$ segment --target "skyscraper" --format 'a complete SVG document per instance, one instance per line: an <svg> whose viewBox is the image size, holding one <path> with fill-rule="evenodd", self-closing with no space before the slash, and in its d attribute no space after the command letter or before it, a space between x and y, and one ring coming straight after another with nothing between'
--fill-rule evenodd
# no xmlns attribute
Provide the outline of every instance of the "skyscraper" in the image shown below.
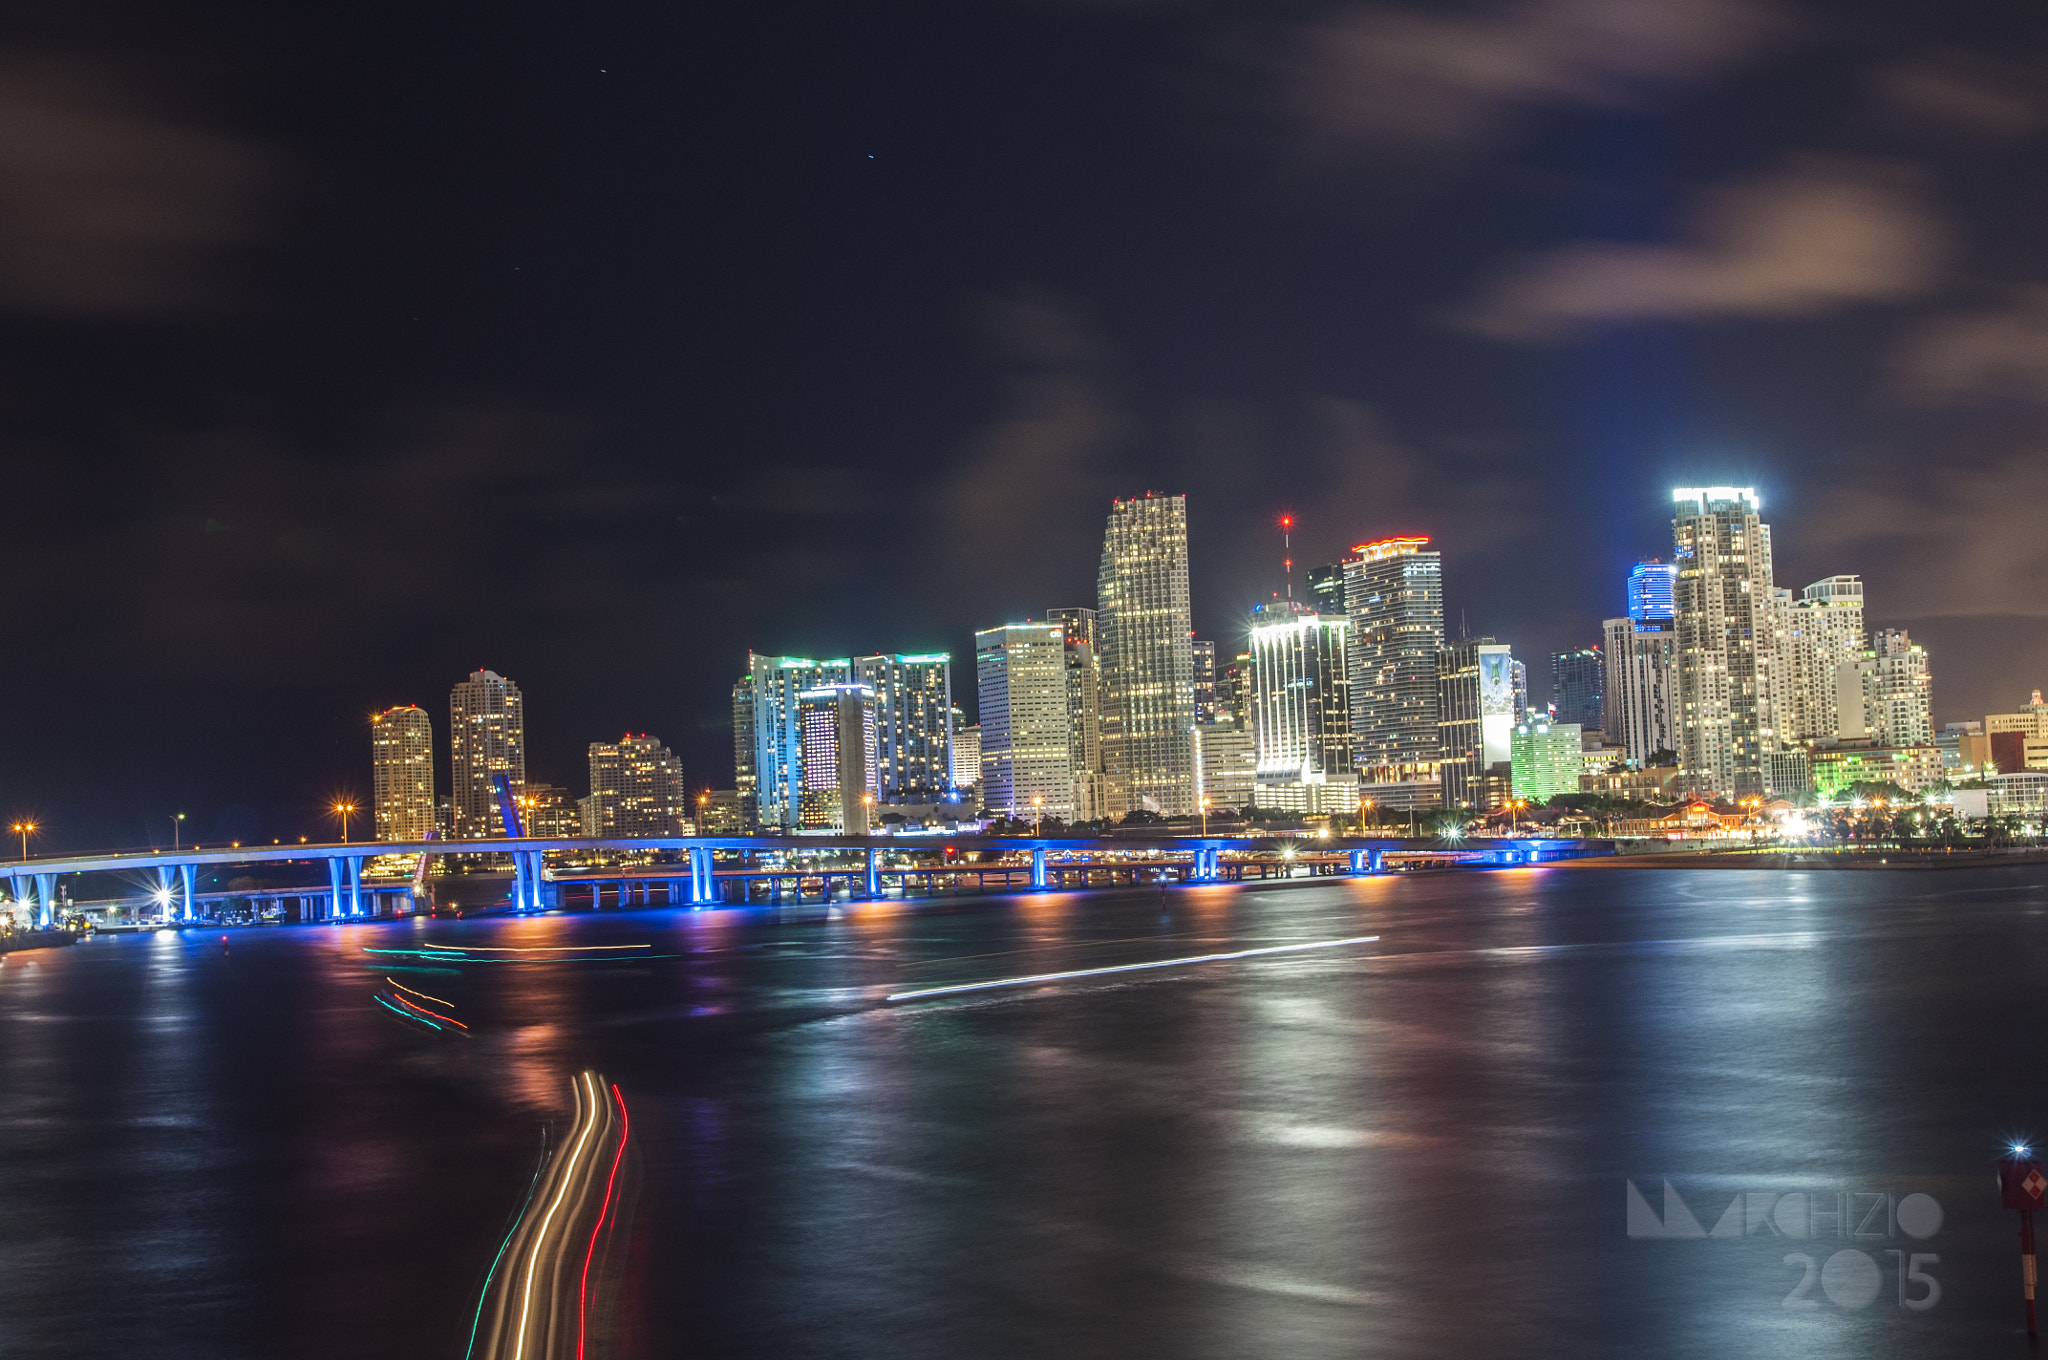
<svg viewBox="0 0 2048 1360"><path fill-rule="evenodd" d="M1607 684L1605 660L1598 646L1554 653L1552 657L1553 701L1556 722L1575 724L1587 729L1598 729L1604 718L1604 697Z"/></svg>
<svg viewBox="0 0 2048 1360"><path fill-rule="evenodd" d="M1107 816L1106 778L1103 771L1100 716L1103 689L1096 610L1076 607L1048 610L1047 621L1062 628L1065 653L1070 742L1070 766L1074 787L1071 801L1074 820L1091 821Z"/></svg>
<svg viewBox="0 0 2048 1360"><path fill-rule="evenodd" d="M1626 749L1629 760L1646 766L1661 752L1677 752L1679 742L1675 623L1669 618L1639 620L1623 616L1603 621L1609 675L1602 732Z"/></svg>
<svg viewBox="0 0 2048 1360"><path fill-rule="evenodd" d="M1854 668L1865 649L1863 584L1857 575L1837 575L1804 587L1799 599L1784 606L1786 617L1777 630L1783 635L1779 683L1775 687L1782 738L1789 741L1829 742L1850 734L1861 726L1860 699L1845 731L1840 697L1845 667Z"/></svg>
<svg viewBox="0 0 2048 1360"><path fill-rule="evenodd" d="M1411 536L1358 545L1343 561L1346 611L1351 624L1351 717L1357 762L1366 778L1375 781L1397 781L1433 776L1439 763L1436 658L1444 642L1441 553L1428 549L1429 538Z"/></svg>
<svg viewBox="0 0 2048 1360"><path fill-rule="evenodd" d="M1313 814L1356 811L1358 792L1349 715L1347 618L1320 615L1308 605L1292 601L1274 601L1253 609L1249 628L1252 675L1247 691L1254 756L1255 784L1252 798L1257 807Z"/></svg>
<svg viewBox="0 0 2048 1360"><path fill-rule="evenodd" d="M454 833L457 838L480 838L504 835L505 830L491 776L504 773L515 797L523 794L526 779L523 699L516 684L489 670L478 670L453 688L451 695L451 762Z"/></svg>
<svg viewBox="0 0 2048 1360"><path fill-rule="evenodd" d="M400 706L371 716L375 836L379 841L415 841L427 839L434 829L434 785L430 715L416 706Z"/></svg>
<svg viewBox="0 0 2048 1360"><path fill-rule="evenodd" d="M1925 649L1912 642L1905 629L1887 629L1874 635L1871 648L1855 661L1856 697L1860 702L1860 722L1864 736L1881 748L1933 745L1935 737L1931 721L1931 681Z"/></svg>
<svg viewBox="0 0 2048 1360"><path fill-rule="evenodd" d="M1026 622L977 631L975 635L977 684L981 735L981 804L995 814L1018 818L1056 817L1066 821L1075 818L1066 629L1062 625Z"/></svg>
<svg viewBox="0 0 2048 1360"><path fill-rule="evenodd" d="M953 774L955 788L963 792L978 789L981 778L981 745L979 724L967 724L963 721L955 727L953 738Z"/></svg>
<svg viewBox="0 0 2048 1360"><path fill-rule="evenodd" d="M798 657L770 657L749 652L748 690L753 707L754 764L760 824L765 827L795 827L800 821L799 798L804 789L802 732L798 709L801 694L822 685L852 682L852 662L845 658L822 661Z"/></svg>
<svg viewBox="0 0 2048 1360"><path fill-rule="evenodd" d="M758 824L758 746L752 673L741 677L734 685L732 696L733 738L737 817L742 828L749 828Z"/></svg>
<svg viewBox="0 0 2048 1360"><path fill-rule="evenodd" d="M1191 643L1196 721L1200 724L1214 723L1218 716L1217 682L1218 678L1216 642L1194 639Z"/></svg>
<svg viewBox="0 0 2048 1360"><path fill-rule="evenodd" d="M880 746L879 797L890 803L934 803L946 800L953 788L950 751L952 700L949 653L916 655L876 655L853 658L854 677L874 689Z"/></svg>
<svg viewBox="0 0 2048 1360"><path fill-rule="evenodd" d="M590 742L587 753L590 786L589 825L597 836L670 836L681 835L691 812L680 759L653 736L625 734L616 743Z"/></svg>
<svg viewBox="0 0 2048 1360"><path fill-rule="evenodd" d="M1555 723L1541 719L1531 719L1516 725L1511 740L1511 779L1514 798L1540 803L1558 794L1579 793L1583 765L1581 730L1576 724Z"/></svg>
<svg viewBox="0 0 2048 1360"><path fill-rule="evenodd" d="M1637 564L1631 571L1628 586L1627 612L1630 618L1639 621L1671 621L1675 616L1675 597L1678 568L1655 559L1650 559Z"/></svg>
<svg viewBox="0 0 2048 1360"><path fill-rule="evenodd" d="M1512 759L1512 731L1521 715L1515 712L1511 648L1486 637L1448 645L1439 652L1437 661L1442 806L1457 809L1486 808L1484 775Z"/></svg>
<svg viewBox="0 0 2048 1360"><path fill-rule="evenodd" d="M1142 809L1170 816L1194 812L1192 733L1195 717L1186 506L1185 497L1148 494L1142 497L1115 501L1109 514L1098 578L1098 623L1105 680L1102 734L1109 815ZM994 735L989 713L983 710L985 770Z"/></svg>
<svg viewBox="0 0 2048 1360"><path fill-rule="evenodd" d="M1769 756L1779 751L1772 699L1772 559L1770 529L1760 518L1760 502L1752 488L1716 487L1676 489L1673 526L1678 572L1675 595L1680 706L1680 758L1685 784L1694 793L1729 796L1769 793Z"/></svg>
<svg viewBox="0 0 2048 1360"><path fill-rule="evenodd" d="M877 696L870 686L857 682L835 682L800 692L797 711L801 745L801 787L798 797L798 822L804 829L834 831L856 836L869 834L879 795L879 728Z"/></svg>

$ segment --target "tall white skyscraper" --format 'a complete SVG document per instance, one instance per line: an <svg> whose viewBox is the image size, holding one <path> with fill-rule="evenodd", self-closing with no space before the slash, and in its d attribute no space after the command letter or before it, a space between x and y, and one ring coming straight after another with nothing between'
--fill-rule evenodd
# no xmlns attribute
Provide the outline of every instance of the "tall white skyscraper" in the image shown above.
<svg viewBox="0 0 2048 1360"><path fill-rule="evenodd" d="M1063 625L1027 622L978 631L975 636L977 685L980 718L982 806L997 814L1018 818L1051 817L1075 819L1066 629Z"/></svg>
<svg viewBox="0 0 2048 1360"><path fill-rule="evenodd" d="M1784 606L1785 621L1778 630L1782 638L1781 683L1777 686L1781 731L1787 741L1828 742L1850 734L1861 724L1860 710L1845 732L1840 702L1843 667L1853 667L1865 651L1864 588L1859 576L1838 574L1805 587L1799 599Z"/></svg>
<svg viewBox="0 0 2048 1360"><path fill-rule="evenodd" d="M802 693L829 684L852 682L852 660L843 658L819 661L810 658L765 656L749 652L747 694L752 706L751 726L755 750L752 772L757 795L759 823L765 827L794 827L800 824L800 796L803 790L803 735L798 711Z"/></svg>
<svg viewBox="0 0 2048 1360"><path fill-rule="evenodd" d="M399 706L371 716L375 834L379 841L416 841L426 839L434 830L434 788L431 723L428 713L415 706Z"/></svg>
<svg viewBox="0 0 2048 1360"><path fill-rule="evenodd" d="M1674 490L1674 539L1678 572L1675 603L1678 643L1680 762L1690 792L1737 797L1770 793L1770 757L1779 751L1772 683L1775 620L1770 529L1760 518L1760 501L1752 488L1714 487Z"/></svg>
<svg viewBox="0 0 2048 1360"><path fill-rule="evenodd" d="M1255 806L1311 814L1356 812L1359 797L1352 745L1348 675L1348 620L1342 616L1320 616L1311 606L1293 601L1274 601L1253 610L1249 631L1252 674L1247 690L1254 752Z"/></svg>
<svg viewBox="0 0 2048 1360"><path fill-rule="evenodd" d="M453 688L451 695L451 753L454 835L458 838L494 837L506 834L491 776L504 773L515 798L523 794L526 780L523 700L517 685L492 671L479 669Z"/></svg>
<svg viewBox="0 0 2048 1360"><path fill-rule="evenodd" d="M1652 560L1640 563L1631 570L1627 592L1628 616L1603 621L1608 683L1602 729L1610 739L1625 747L1629 759L1646 766L1660 752L1678 752L1680 707L1676 660L1676 566Z"/></svg>
<svg viewBox="0 0 2048 1360"><path fill-rule="evenodd" d="M1108 520L1098 578L1098 626L1106 685L1101 727L1109 816L1140 809L1170 816L1195 812L1192 730L1195 722L1194 669L1188 573L1188 539L1185 496L1147 496L1114 502ZM988 768L991 728L984 710L984 769Z"/></svg>

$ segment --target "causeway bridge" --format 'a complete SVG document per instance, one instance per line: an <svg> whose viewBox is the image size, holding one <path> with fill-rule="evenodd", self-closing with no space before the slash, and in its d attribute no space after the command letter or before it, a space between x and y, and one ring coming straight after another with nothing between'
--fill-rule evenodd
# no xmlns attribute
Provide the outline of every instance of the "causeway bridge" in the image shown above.
<svg viewBox="0 0 2048 1360"><path fill-rule="evenodd" d="M231 898L291 907L300 921L345 920L405 914L418 908L434 860L453 856L511 866L511 889L503 899L479 906L529 911L613 904L723 906L848 897L922 896L974 891L1053 891L1148 882L1219 883L1284 877L1369 875L1426 868L1497 868L1613 854L1611 842L1528 838L1451 841L1360 838L1125 836L1066 838L918 834L862 837L829 836L514 838L134 850L0 862L0 882L11 886L11 903L32 905L37 924L54 925L60 884L90 876L114 879L114 896L94 904L135 903L167 923L199 917L202 904ZM304 884L201 891L201 871L216 879L227 869L266 870L308 880ZM372 862L395 872L365 874Z"/></svg>

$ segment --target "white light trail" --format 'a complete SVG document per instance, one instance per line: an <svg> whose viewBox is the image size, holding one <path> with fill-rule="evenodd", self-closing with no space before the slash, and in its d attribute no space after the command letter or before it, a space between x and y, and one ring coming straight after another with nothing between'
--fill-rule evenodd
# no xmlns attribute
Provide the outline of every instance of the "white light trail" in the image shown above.
<svg viewBox="0 0 2048 1360"><path fill-rule="evenodd" d="M1334 948L1376 942L1380 937L1370 936L1284 945L1103 967L1050 973L908 991L890 995L885 999L891 1002L1141 970L1217 962L1302 951Z"/></svg>

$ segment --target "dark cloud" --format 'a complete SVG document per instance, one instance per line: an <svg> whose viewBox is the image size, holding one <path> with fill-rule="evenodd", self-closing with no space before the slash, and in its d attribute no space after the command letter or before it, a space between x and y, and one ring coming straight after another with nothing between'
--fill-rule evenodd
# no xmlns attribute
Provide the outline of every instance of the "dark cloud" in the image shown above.
<svg viewBox="0 0 2048 1360"><path fill-rule="evenodd" d="M1791 31L1781 10L1755 0L1524 0L1469 13L1369 5L1338 8L1282 34L1272 47L1277 100L1301 133L1335 147L1435 156L1469 151L1496 141L1521 115L1546 107L1629 109L1649 106L1673 88L1696 84L1759 54Z"/></svg>
<svg viewBox="0 0 2048 1360"><path fill-rule="evenodd" d="M244 251L264 237L285 158L261 144L205 125L152 94L146 74L117 62L19 54L0 61L0 306L30 312L96 317L155 317L218 308L235 296L229 252Z"/></svg>
<svg viewBox="0 0 2048 1360"><path fill-rule="evenodd" d="M2048 105L2048 86L2037 67L1951 48L1884 65L1872 74L1871 89L1879 109L1896 126L1904 129L2005 140L2040 131Z"/></svg>
<svg viewBox="0 0 2048 1360"><path fill-rule="evenodd" d="M1778 171L1703 194L1676 243L1581 242L1515 262L1452 320L1456 326L1502 341L1551 341L1569 337L1595 325L1648 320L1815 316L1859 303L1896 302L1926 293L1942 278L1950 234L1907 166L1806 158Z"/></svg>
<svg viewBox="0 0 2048 1360"><path fill-rule="evenodd" d="M2015 289L2001 305L1946 314L1920 325L1904 339L1895 357L1896 394L1911 402L1933 406L1955 406L1994 397L2048 405L2048 288L2036 285Z"/></svg>

